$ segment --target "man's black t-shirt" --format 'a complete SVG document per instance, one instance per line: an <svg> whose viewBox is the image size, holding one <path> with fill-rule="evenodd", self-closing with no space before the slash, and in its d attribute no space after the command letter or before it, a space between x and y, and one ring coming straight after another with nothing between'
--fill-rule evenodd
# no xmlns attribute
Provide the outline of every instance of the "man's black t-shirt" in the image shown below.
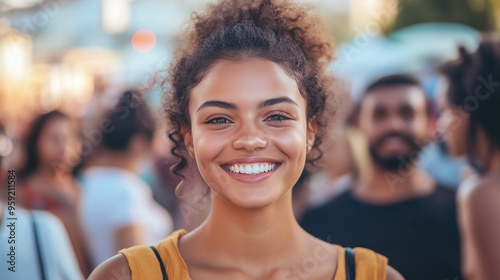
<svg viewBox="0 0 500 280"><path fill-rule="evenodd" d="M389 258L389 264L401 273L408 280L449 280L462 279L460 275L460 244L456 216L455 191L445 187L437 186L435 191L430 195L388 205L374 205L361 202L357 200L347 191L321 207L307 211L304 215L301 222L302 227L311 234L326 241L348 247L363 247L371 249Z"/></svg>

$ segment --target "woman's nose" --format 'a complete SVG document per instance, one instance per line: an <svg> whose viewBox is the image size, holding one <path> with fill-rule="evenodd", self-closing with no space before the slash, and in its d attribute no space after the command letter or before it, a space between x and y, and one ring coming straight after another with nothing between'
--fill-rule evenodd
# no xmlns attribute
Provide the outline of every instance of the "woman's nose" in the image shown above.
<svg viewBox="0 0 500 280"><path fill-rule="evenodd" d="M253 151L258 149L262 149L266 147L267 143L264 131L259 128L257 124L249 124L241 127L239 133L233 142L233 149L244 149L249 151Z"/></svg>

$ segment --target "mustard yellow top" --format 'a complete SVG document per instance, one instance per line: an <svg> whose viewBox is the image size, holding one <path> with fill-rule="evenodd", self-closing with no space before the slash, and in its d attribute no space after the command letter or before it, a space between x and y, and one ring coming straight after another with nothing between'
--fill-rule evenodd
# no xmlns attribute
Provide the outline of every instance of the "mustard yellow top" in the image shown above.
<svg viewBox="0 0 500 280"><path fill-rule="evenodd" d="M162 275L160 265L153 250L147 246L135 246L118 251L126 257L132 276L132 280L162 280ZM174 232L168 237L158 243L154 246L157 250L164 263L166 272L170 280L191 280L189 275L187 266L179 252L178 247L178 239L187 233L185 230L179 230ZM368 249L360 248L355 248L356 280L386 280L386 270L388 262L387 258ZM345 257L345 252L341 246L335 245L338 252L338 267L333 280L346 280Z"/></svg>

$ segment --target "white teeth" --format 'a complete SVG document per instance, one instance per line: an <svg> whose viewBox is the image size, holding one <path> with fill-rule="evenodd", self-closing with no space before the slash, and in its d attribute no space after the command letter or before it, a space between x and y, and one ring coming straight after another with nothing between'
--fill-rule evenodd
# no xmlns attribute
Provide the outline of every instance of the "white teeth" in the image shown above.
<svg viewBox="0 0 500 280"><path fill-rule="evenodd" d="M261 164L255 163L257 164L236 165L238 164L228 166L229 171L236 173L249 174L259 174L265 172L267 172L273 170L276 166L276 164L272 164L264 163L266 164Z"/></svg>
<svg viewBox="0 0 500 280"><path fill-rule="evenodd" d="M255 174L260 173L259 170L259 165L253 165L252 172L253 173Z"/></svg>

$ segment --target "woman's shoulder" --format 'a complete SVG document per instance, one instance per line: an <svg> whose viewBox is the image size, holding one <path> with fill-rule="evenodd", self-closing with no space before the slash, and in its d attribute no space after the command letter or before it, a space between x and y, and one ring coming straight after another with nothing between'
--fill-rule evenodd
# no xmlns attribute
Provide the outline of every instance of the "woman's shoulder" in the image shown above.
<svg viewBox="0 0 500 280"><path fill-rule="evenodd" d="M161 279L161 273L158 262L171 263L175 266L182 263L177 245L180 237L186 234L186 230L178 230L153 246L135 246L121 250L118 254L102 263L98 266L90 276L89 280L112 279L131 279L132 275L138 279ZM175 275L178 271L169 271L172 267L167 265L167 271L169 275Z"/></svg>
<svg viewBox="0 0 500 280"><path fill-rule="evenodd" d="M475 180L468 180L461 185L459 191L458 200L459 210L461 214L461 224L465 231L475 232L475 234L468 234L469 237L475 237L477 243L490 238L495 238L494 235L498 235L500 231L500 223L496 213L500 213L500 205L498 202L500 199L500 175L486 177L479 177Z"/></svg>
<svg viewBox="0 0 500 280"><path fill-rule="evenodd" d="M404 280L404 277L396 270L390 266L387 266L387 270L386 277L387 280Z"/></svg>
<svg viewBox="0 0 500 280"><path fill-rule="evenodd" d="M459 189L458 194L458 200L462 207L466 207L467 208L471 207L475 208L478 207L491 206L493 207L498 206L500 209L500 204L498 204L498 200L500 196L500 188L498 187L500 184L500 176L490 176L484 177L476 176L472 176L463 182Z"/></svg>
<svg viewBox="0 0 500 280"><path fill-rule="evenodd" d="M131 280L132 278L132 274L128 264L127 260L123 254L117 254L99 265L91 274L87 280L106 280L110 279Z"/></svg>
<svg viewBox="0 0 500 280"><path fill-rule="evenodd" d="M125 280L132 279L133 274L135 279L161 279L161 272L155 271L160 267L153 251L150 247L142 245L143 246L134 246L126 249L120 250L118 254L108 259L99 265L92 273L88 280L115 279Z"/></svg>

